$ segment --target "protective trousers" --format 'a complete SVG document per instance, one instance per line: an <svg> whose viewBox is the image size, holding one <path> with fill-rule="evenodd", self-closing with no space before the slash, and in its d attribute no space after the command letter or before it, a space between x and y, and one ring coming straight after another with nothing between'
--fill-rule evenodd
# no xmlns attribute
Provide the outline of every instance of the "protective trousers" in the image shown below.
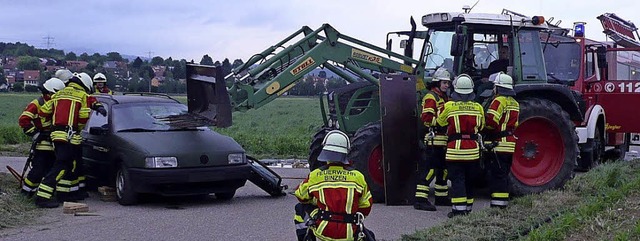
<svg viewBox="0 0 640 241"><path fill-rule="evenodd" d="M32 168L24 179L22 190L28 194L35 194L40 183L53 166L55 162L55 152L52 150L38 150L34 150L34 151L31 163Z"/></svg>
<svg viewBox="0 0 640 241"><path fill-rule="evenodd" d="M58 193L58 198L63 201L67 200L72 201L72 195L79 190L79 177L82 172L83 175L83 167L81 161L77 161L82 159L82 152L81 145L69 144L70 146L70 161L68 161L68 168L65 172L65 174L62 178L57 184L56 189Z"/></svg>
<svg viewBox="0 0 640 241"><path fill-rule="evenodd" d="M67 142L54 142L54 147L56 159L51 169L44 177L38 189L36 201L41 200L51 200L53 197L55 192L57 191L56 195L60 195L64 196L67 190L61 190L68 186L60 183L63 176L72 168L72 161L74 158L74 151L81 147L78 145L73 145Z"/></svg>
<svg viewBox="0 0 640 241"><path fill-rule="evenodd" d="M509 198L509 185L508 176L511 168L512 158L513 153L498 152L490 153L488 156L490 160L489 163L490 177L491 199L490 206L495 207L504 208L508 206Z"/></svg>
<svg viewBox="0 0 640 241"><path fill-rule="evenodd" d="M428 145L426 153L426 168L422 169L421 177L418 181L416 189L416 202L426 203L428 201L429 187L430 183L435 179L435 190L434 194L437 202L439 198L448 198L447 174L445 157L446 153L446 146L436 146Z"/></svg>
<svg viewBox="0 0 640 241"><path fill-rule="evenodd" d="M473 184L478 178L480 170L479 161L464 161L454 162L452 161L447 163L447 167L451 184L450 195L451 193L452 214L456 215L461 214L466 214L472 210L474 199L474 191Z"/></svg>
<svg viewBox="0 0 640 241"><path fill-rule="evenodd" d="M296 235L298 241L303 241L316 240L315 236L307 224L310 220L310 214L316 207L312 205L299 203L295 205L295 211L294 222L296 229Z"/></svg>

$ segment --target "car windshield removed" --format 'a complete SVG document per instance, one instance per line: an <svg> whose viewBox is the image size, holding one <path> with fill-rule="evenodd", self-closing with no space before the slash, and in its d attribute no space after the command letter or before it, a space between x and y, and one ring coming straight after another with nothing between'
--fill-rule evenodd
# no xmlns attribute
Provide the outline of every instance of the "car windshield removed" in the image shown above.
<svg viewBox="0 0 640 241"><path fill-rule="evenodd" d="M159 131L182 130L190 130L193 128L185 128L177 127L171 122L168 120L173 116L178 116L187 114L187 107L181 104L167 103L146 103L142 104L122 104L113 107L113 123L115 131L120 132L148 132Z"/></svg>

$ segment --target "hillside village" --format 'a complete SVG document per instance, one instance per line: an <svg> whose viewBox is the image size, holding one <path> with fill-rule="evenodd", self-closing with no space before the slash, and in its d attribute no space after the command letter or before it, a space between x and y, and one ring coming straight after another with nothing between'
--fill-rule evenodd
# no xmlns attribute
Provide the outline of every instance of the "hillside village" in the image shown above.
<svg viewBox="0 0 640 241"><path fill-rule="evenodd" d="M184 59L176 60L170 57L166 59L156 56L150 59L138 57L132 60L125 58L118 52L110 52L105 55L95 53L91 55L84 53L79 55L61 50L51 49L39 49L27 44L16 42L18 43L0 43L0 92L12 91L17 92L37 92L37 86L44 81L52 77L53 73L60 69L68 69L74 72L85 72L92 76L97 73L104 73L107 77L107 86L117 92L137 92L186 93L186 79L185 66L188 61ZM323 70L319 69L312 72L287 93L293 95L316 95L346 84L344 80ZM215 61L205 53L199 63L192 60L188 62L206 65L220 66L228 71L242 64L243 60L237 59L231 62L227 59L220 61Z"/></svg>

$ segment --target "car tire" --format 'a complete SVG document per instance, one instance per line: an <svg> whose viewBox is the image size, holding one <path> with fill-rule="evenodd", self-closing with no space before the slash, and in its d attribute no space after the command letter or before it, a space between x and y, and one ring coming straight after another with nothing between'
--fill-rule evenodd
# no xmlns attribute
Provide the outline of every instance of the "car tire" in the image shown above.
<svg viewBox="0 0 640 241"><path fill-rule="evenodd" d="M230 192L221 192L215 193L216 198L219 200L231 200L235 194L236 190L234 190Z"/></svg>
<svg viewBox="0 0 640 241"><path fill-rule="evenodd" d="M136 204L138 200L138 194L134 192L129 174L128 169L123 163L117 171L115 183L116 189L116 194L119 204L126 206Z"/></svg>

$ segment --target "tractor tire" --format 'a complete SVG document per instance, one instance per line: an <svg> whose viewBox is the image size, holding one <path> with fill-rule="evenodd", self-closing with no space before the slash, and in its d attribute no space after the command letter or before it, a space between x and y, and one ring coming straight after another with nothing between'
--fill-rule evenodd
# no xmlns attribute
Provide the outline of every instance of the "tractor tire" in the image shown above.
<svg viewBox="0 0 640 241"><path fill-rule="evenodd" d="M349 158L353 163L354 167L363 174L371 192L374 202L385 202L384 181L384 175L382 159L382 147L381 124L378 120L377 122L367 124L359 129L352 138L351 150L349 154Z"/></svg>
<svg viewBox="0 0 640 241"><path fill-rule="evenodd" d="M317 160L318 157L322 149L322 143L327 133L333 129L327 127L323 127L313 136L309 149L309 155L308 162L310 171L312 171L322 166L323 164Z"/></svg>
<svg viewBox="0 0 640 241"><path fill-rule="evenodd" d="M511 186L511 192L515 195L522 195L540 192L551 189L561 188L565 182L573 177L578 153L577 137L575 133L575 127L569 116L558 104L546 99L528 98L520 101L519 125L515 131L516 140L516 149L513 156L513 161L509 178Z"/></svg>

